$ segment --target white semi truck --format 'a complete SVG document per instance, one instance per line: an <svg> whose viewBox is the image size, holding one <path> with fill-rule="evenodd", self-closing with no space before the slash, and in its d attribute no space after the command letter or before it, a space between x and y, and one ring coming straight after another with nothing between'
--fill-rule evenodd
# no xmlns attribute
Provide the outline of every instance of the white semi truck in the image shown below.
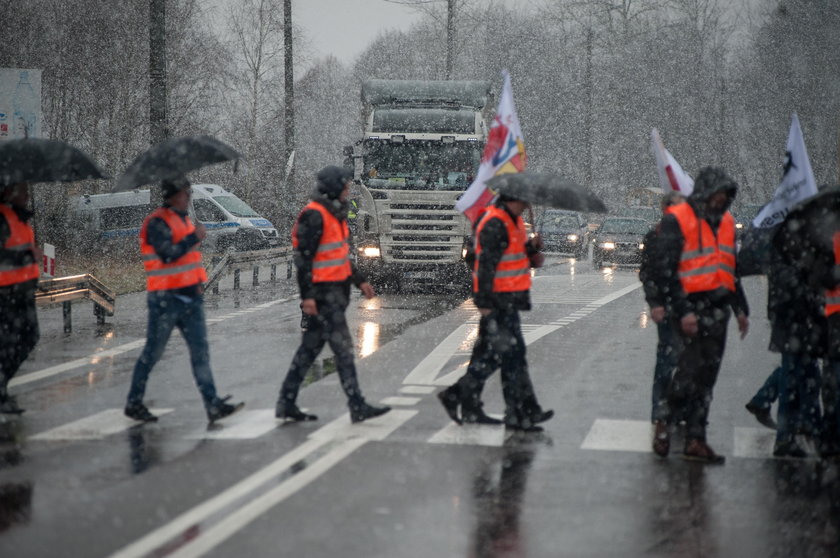
<svg viewBox="0 0 840 558"><path fill-rule="evenodd" d="M490 82L472 81L368 80L361 87L363 136L355 145L345 149L345 155L352 158L355 182L355 234L358 266L374 281L399 287L421 284L469 286L469 273L464 263L465 245L471 233L469 221L454 208L455 203L476 175L487 136L487 111L491 101Z"/></svg>

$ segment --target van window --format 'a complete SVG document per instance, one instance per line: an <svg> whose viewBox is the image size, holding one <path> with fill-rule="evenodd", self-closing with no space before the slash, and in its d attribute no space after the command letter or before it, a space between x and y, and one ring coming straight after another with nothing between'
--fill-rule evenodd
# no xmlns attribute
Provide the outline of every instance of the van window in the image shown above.
<svg viewBox="0 0 840 558"><path fill-rule="evenodd" d="M136 205L134 206L124 206L120 207L104 208L100 210L101 226L102 230L111 230L137 228L141 226L145 218L153 209L151 205Z"/></svg>
<svg viewBox="0 0 840 558"><path fill-rule="evenodd" d="M212 198L226 210L236 217L259 217L259 215L249 206L245 202L234 196L217 196Z"/></svg>
<svg viewBox="0 0 840 558"><path fill-rule="evenodd" d="M210 200L198 198L200 199L193 199L193 206L196 218L200 222L223 222L227 220L225 214L214 204Z"/></svg>

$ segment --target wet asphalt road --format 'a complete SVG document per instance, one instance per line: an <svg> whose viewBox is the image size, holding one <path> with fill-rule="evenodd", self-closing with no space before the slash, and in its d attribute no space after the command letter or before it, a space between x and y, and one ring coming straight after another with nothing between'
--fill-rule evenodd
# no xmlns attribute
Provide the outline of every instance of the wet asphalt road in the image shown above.
<svg viewBox="0 0 840 558"><path fill-rule="evenodd" d="M812 459L797 461L771 459L772 433L758 426L742 406L779 360L765 350L770 332L764 317L765 285L759 277L745 281L753 314L751 334L741 342L733 325L710 416L709 443L728 458L724 466L705 466L680 460L678 438L669 459L657 459L650 451L650 390L656 338L634 269L593 270L591 264L556 257L534 279L534 311L522 315L530 368L542 404L558 413L541 436L508 436L498 427L457 427L448 420L433 393L462 374L478 321L474 306L452 294L386 294L372 301L356 300L350 313L363 391L370 401L387 401L395 410L381 418L351 427L335 375L328 375L302 390L298 403L321 417L307 424L277 424L272 416L277 390L299 339L297 298L290 282L233 296L227 288L207 302L212 361L218 389L248 403L244 412L208 430L181 339L175 335L149 383L147 404L162 411L160 423L135 427L120 417L131 371L142 344L145 315L143 294L122 297L107 329L97 332L89 303L74 309L74 333L62 335L60 308L42 310L43 340L12 386L27 414L0 422L0 556L303 556L308 557L679 556L838 556L838 464ZM497 377L485 389L486 410L499 414L503 408Z"/></svg>

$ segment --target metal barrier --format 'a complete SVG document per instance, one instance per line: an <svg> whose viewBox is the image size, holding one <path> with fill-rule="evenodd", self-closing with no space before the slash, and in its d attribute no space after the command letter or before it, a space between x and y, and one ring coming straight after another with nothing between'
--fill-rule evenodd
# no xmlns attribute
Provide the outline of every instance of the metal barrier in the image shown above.
<svg viewBox="0 0 840 558"><path fill-rule="evenodd" d="M214 258L208 271L208 280L205 286L206 290L211 288L214 295L219 293L219 280L226 271L232 269L234 274L234 290L240 290L240 277L242 268L249 265L252 267L252 285L255 287L259 285L259 268L266 265L270 265L270 282L276 282L277 276L277 263L285 263L287 267L286 272L286 279L292 278L292 255L293 251L291 247L283 247L243 252L228 252L219 258Z"/></svg>
<svg viewBox="0 0 840 558"><path fill-rule="evenodd" d="M63 303L64 332L69 334L72 330L72 323L71 304L73 300L84 299L91 300L94 304L94 313L98 324L103 324L106 316L113 316L116 302L116 293L90 274L84 274L59 278L39 280L35 296L37 306L45 306L57 303Z"/></svg>

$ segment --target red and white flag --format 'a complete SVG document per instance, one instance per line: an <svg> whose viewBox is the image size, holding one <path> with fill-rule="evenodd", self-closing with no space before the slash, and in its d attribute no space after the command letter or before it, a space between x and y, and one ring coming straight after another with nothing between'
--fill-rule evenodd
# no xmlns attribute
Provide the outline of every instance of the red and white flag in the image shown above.
<svg viewBox="0 0 840 558"><path fill-rule="evenodd" d="M522 134L514 103L511 83L509 73L503 70L504 82L497 111L490 129L487 143L484 150L476 178L457 202L455 208L465 214L473 224L483 208L490 203L495 194L485 186L486 181L495 176L501 174L521 172L526 168L527 158Z"/></svg>
<svg viewBox="0 0 840 558"><path fill-rule="evenodd" d="M658 131L655 127L651 133L651 147L656 160L657 168L660 179L660 184L664 193L668 193L674 191L678 192L687 197L692 193L694 182L690 175L685 172L666 148L665 148Z"/></svg>

